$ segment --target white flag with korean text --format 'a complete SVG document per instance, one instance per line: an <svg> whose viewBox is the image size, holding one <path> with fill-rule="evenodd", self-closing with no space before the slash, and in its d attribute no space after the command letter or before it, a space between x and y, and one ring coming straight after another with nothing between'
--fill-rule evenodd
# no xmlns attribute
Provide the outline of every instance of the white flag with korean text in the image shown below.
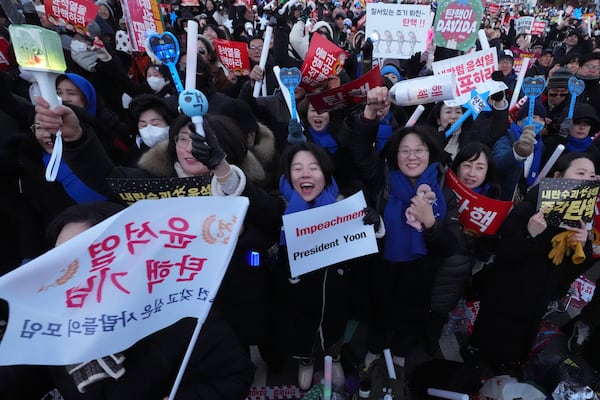
<svg viewBox="0 0 600 400"><path fill-rule="evenodd" d="M185 317L197 317L202 322L208 313L232 255L248 206L248 199L243 197L183 197L167 199L141 201L0 278L0 297L9 303L9 321L0 345L0 365L30 364L61 365L83 362L127 349L140 339Z"/></svg>

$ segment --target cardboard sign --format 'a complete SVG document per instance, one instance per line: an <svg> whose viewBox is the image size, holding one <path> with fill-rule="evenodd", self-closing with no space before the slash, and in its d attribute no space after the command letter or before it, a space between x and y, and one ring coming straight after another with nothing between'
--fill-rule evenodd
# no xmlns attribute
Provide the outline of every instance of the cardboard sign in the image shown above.
<svg viewBox="0 0 600 400"><path fill-rule="evenodd" d="M367 93L371 89L383 85L382 78L379 67L375 67L368 72L357 79L336 88L308 95L307 98L319 114L331 111L356 104L366 100Z"/></svg>
<svg viewBox="0 0 600 400"><path fill-rule="evenodd" d="M251 69L248 54L248 49L246 43L226 40L222 39L215 39L214 42L216 52L220 62L221 62L228 71L232 72L237 76L245 76L249 75Z"/></svg>
<svg viewBox="0 0 600 400"><path fill-rule="evenodd" d="M87 26L90 21L94 20L97 14L98 7L93 0L51 0L44 3L47 19L51 24L58 26L86 35L87 33Z"/></svg>
<svg viewBox="0 0 600 400"><path fill-rule="evenodd" d="M160 34L164 32L164 25L161 19L161 11L157 0L121 0L121 3L128 33L130 37L130 43L133 52L144 52L146 49L146 38L151 33L156 33Z"/></svg>
<svg viewBox="0 0 600 400"><path fill-rule="evenodd" d="M545 178L540 181L537 209L548 208L544 213L545 219L549 225L560 227L570 226L579 228L581 219L586 225L586 229L591 230L594 211L600 189L600 182L596 181L556 178Z"/></svg>
<svg viewBox="0 0 600 400"><path fill-rule="evenodd" d="M209 311L234 250L248 206L248 199L240 196L222 197L211 196L200 198L175 198L156 201L141 201L0 278L0 294L9 302L10 314L6 331L0 343L0 365L30 364L35 365L64 365L82 362L123 351L144 337L185 317L197 317L202 324Z"/></svg>
<svg viewBox="0 0 600 400"><path fill-rule="evenodd" d="M366 36L374 40L373 58L384 58L407 59L417 52L425 52L427 33L431 26L432 16L429 5L392 4L388 3L367 3L366 8Z"/></svg>
<svg viewBox="0 0 600 400"><path fill-rule="evenodd" d="M456 195L460 221L463 226L465 231L478 236L496 234L509 213L513 205L513 202L496 200L476 193L464 185L452 171L448 170L445 183Z"/></svg>
<svg viewBox="0 0 600 400"><path fill-rule="evenodd" d="M306 57L301 68L302 81L301 86L308 91L312 91L326 81L329 76L338 74L343 67L347 56L345 51L328 40L323 36L315 33L312 37Z"/></svg>
<svg viewBox="0 0 600 400"><path fill-rule="evenodd" d="M130 205L140 200L161 199L177 197L186 197L211 196L210 178L206 176L194 176L196 177L178 178L137 178L133 179L113 178L107 178L107 182L110 188L114 198L128 205Z"/></svg>
<svg viewBox="0 0 600 400"><path fill-rule="evenodd" d="M434 62L432 64L432 68L435 75L447 74L453 72L455 75L456 83L455 96L457 104L463 104L470 99L470 93L473 88L480 93L488 91L491 93L498 91L495 82L491 79L491 75L497 68L497 53L495 47L490 49L472 52L464 55Z"/></svg>
<svg viewBox="0 0 600 400"><path fill-rule="evenodd" d="M283 215L283 222L290 267L290 276L295 277L350 259L378 252L373 225L363 225L364 209L367 205L362 191L354 195L336 203L299 212Z"/></svg>
<svg viewBox="0 0 600 400"><path fill-rule="evenodd" d="M482 18L484 9L481 1L475 0L443 0L439 2L434 22L434 42L436 46L459 50L463 51L467 51L473 47L477 39L480 22Z"/></svg>

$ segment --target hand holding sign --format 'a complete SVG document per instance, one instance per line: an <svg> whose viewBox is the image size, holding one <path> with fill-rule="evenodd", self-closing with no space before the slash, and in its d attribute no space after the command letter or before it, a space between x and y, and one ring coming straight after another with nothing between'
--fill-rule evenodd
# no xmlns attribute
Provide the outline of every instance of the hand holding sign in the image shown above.
<svg viewBox="0 0 600 400"><path fill-rule="evenodd" d="M280 71L279 76L282 83L289 90L290 96L290 113L292 119L297 119L297 115L295 97L295 90L299 85L301 81L301 71L297 68L282 68Z"/></svg>
<svg viewBox="0 0 600 400"><path fill-rule="evenodd" d="M571 96L568 114L568 118L572 119L574 110L575 102L577 97L582 94L585 89L585 83L581 80L573 76L573 77L569 78L568 84L568 88Z"/></svg>
<svg viewBox="0 0 600 400"><path fill-rule="evenodd" d="M15 54L18 63L23 69L32 73L38 83L42 97L46 100L51 108L58 106L60 101L56 93L55 81L58 76L66 71L66 65L60 39L57 33L34 25L16 25L12 24L9 28ZM47 181L51 182L55 180L57 175L62 156L62 141L60 128L55 132L56 138L49 163L47 167L45 176Z"/></svg>
<svg viewBox="0 0 600 400"><path fill-rule="evenodd" d="M162 63L168 67L178 92L179 93L183 92L183 86L176 68L176 64L180 54L179 45L176 37L171 32L165 32L161 35L155 34L148 35L148 42L147 51L152 53Z"/></svg>
<svg viewBox="0 0 600 400"><path fill-rule="evenodd" d="M462 124L470 115L473 119L477 118L480 112L485 111L489 111L490 109L487 99L489 95L489 92L479 94L476 90L472 89L471 92L471 99L463 105L468 109L446 132L446 138L449 138Z"/></svg>

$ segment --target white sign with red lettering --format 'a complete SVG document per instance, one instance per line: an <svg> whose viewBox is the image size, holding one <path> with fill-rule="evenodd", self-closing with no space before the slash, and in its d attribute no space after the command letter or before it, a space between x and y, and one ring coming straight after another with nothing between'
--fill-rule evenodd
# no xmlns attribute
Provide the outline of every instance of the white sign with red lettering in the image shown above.
<svg viewBox="0 0 600 400"><path fill-rule="evenodd" d="M365 255L374 253L378 251L373 225L364 225L363 220L366 202L362 191L339 202L283 216L283 223L288 252L291 276L294 277L340 262Z"/></svg>
<svg viewBox="0 0 600 400"><path fill-rule="evenodd" d="M225 273L236 243L248 205L248 199L243 197L183 197L157 200L143 200L0 278L0 294L9 304L10 314L6 332L0 344L0 365L28 364L61 365L83 362L125 350L140 339L185 317L198 317L201 322L205 319Z"/></svg>

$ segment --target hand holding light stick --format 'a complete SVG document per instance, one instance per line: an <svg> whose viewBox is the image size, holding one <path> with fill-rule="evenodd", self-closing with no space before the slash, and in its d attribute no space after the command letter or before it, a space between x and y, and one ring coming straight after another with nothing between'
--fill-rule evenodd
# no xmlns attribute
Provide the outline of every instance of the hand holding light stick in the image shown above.
<svg viewBox="0 0 600 400"><path fill-rule="evenodd" d="M263 82L266 78L266 73L265 68L268 56L271 39L273 30L273 26L268 26L266 29L263 42L263 46L259 62L259 66L263 72ZM261 91L261 87L263 83L262 81L256 81L254 86L253 97L255 98L259 97Z"/></svg>

